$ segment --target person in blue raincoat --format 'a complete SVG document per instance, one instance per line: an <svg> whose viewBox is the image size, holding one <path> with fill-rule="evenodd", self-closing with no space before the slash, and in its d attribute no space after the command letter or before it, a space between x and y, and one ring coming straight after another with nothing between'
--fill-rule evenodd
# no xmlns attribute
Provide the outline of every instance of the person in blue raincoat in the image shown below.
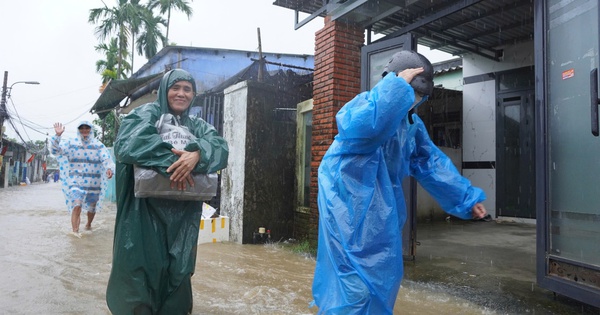
<svg viewBox="0 0 600 315"><path fill-rule="evenodd" d="M427 100L433 89L433 67L425 57L413 51L402 51L395 54L387 65L383 78L371 91L363 92L342 107L336 116L338 134L323 158L318 170L318 199L319 215L318 248L313 284L313 297L319 314L370 314L377 315L392 314L403 275L402 244L402 229L406 219L406 208L402 186L403 177L413 176L437 201L446 212L462 219L483 218L487 212L481 202L485 200L485 192L475 187L457 171L452 162L430 139L423 123L413 111L418 105Z"/></svg>
<svg viewBox="0 0 600 315"><path fill-rule="evenodd" d="M167 315L188 314L192 311L193 301L191 279L195 269L198 237L202 211L202 201L177 200L158 198L136 198L134 190L134 164L155 170L169 178L173 189L185 190L187 186L193 184L191 173L213 173L226 167L229 152L227 144L212 125L199 118L189 116L189 109L196 94L195 80L186 70L175 69L165 73L160 83L156 101L140 106L123 118L114 147L114 153L117 161L116 182L117 208L113 248L113 262L106 293L106 298L109 309L114 315L131 314L163 314ZM175 149L172 144L164 142L155 125L164 114L173 117L196 137L181 150Z"/></svg>
<svg viewBox="0 0 600 315"><path fill-rule="evenodd" d="M77 136L63 140L61 136L65 130L65 126L58 122L54 124L55 134L51 140L51 154L56 155L59 163L62 182L62 190L66 198L66 203L71 215L72 235L79 237L80 219L82 209L87 212L87 222L84 228L88 231L92 229L92 222L98 208L100 208L101 197L106 189L107 181L112 178L115 167L109 151L104 144L95 138L91 123L87 121L81 121L78 126ZM54 180L58 179L57 173Z"/></svg>

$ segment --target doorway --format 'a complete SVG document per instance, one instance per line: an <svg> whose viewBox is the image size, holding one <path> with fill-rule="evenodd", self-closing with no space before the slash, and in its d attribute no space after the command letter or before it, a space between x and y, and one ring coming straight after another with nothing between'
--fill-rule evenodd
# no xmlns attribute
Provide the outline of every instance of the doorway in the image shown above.
<svg viewBox="0 0 600 315"><path fill-rule="evenodd" d="M497 187L496 200L497 216L536 219L535 202L535 141L534 100L535 94L533 86L534 74L533 67L526 67L497 74L497 84L496 147Z"/></svg>

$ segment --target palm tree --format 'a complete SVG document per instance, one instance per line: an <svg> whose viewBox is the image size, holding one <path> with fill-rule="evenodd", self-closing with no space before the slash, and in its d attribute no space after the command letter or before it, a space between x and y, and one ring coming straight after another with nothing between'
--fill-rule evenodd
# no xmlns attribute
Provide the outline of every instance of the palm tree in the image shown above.
<svg viewBox="0 0 600 315"><path fill-rule="evenodd" d="M100 25L96 27L95 32L99 39L102 41L113 33L117 33L118 42L117 79L121 76L123 64L127 54L128 41L131 35L133 41L132 33L139 24L140 19L139 14L143 11L144 7L139 4L139 0L117 0L118 6L110 8L104 4L104 8L91 9L88 22L96 24L100 21Z"/></svg>
<svg viewBox="0 0 600 315"><path fill-rule="evenodd" d="M118 46L118 38L112 38L109 45L103 43L95 46L95 50L104 54L106 59L107 60L98 60L96 63L96 71L102 75L102 83L105 84L112 79L117 79L117 72L116 68L118 64L118 55L119 51ZM121 72L119 77L126 77L126 72L131 71L131 67L129 63L125 60L123 60ZM123 57L127 58L128 51Z"/></svg>
<svg viewBox="0 0 600 315"><path fill-rule="evenodd" d="M159 45L166 46L167 42L166 36L161 31L160 26L166 26L166 20L159 16L154 16L151 10L148 8L142 17L142 24L141 33L137 37L136 48L137 46L137 54L145 56L148 60L158 52Z"/></svg>
<svg viewBox="0 0 600 315"><path fill-rule="evenodd" d="M160 13L163 14L167 13L166 27L167 29L165 38L166 38L165 43L168 43L169 31L171 11L172 9L181 11L190 19L193 13L193 9L190 7L189 3L194 1L192 0L189 1L185 0L150 0L148 5L151 10L158 8Z"/></svg>
<svg viewBox="0 0 600 315"><path fill-rule="evenodd" d="M131 67L127 61L128 51L124 51L120 73L118 76L116 68L119 59L118 38L112 38L109 45L103 43L95 46L95 51L105 53L106 60L98 60L96 63L96 71L101 74L103 83L100 89L100 93L102 93L110 80L121 77L126 78L126 71L131 71ZM118 121L114 119L117 115L116 110L108 112L104 119L95 119L94 123L103 127L102 128L101 141L108 146L112 146L115 134L114 130L118 130ZM115 127L112 130L107 132L107 125Z"/></svg>

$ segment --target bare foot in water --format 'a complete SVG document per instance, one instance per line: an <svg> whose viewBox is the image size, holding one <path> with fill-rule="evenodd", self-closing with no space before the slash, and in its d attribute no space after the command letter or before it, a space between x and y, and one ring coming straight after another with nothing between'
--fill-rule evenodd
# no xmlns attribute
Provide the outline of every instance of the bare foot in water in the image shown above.
<svg viewBox="0 0 600 315"><path fill-rule="evenodd" d="M77 238L81 238L83 236L78 232L72 231L68 234Z"/></svg>

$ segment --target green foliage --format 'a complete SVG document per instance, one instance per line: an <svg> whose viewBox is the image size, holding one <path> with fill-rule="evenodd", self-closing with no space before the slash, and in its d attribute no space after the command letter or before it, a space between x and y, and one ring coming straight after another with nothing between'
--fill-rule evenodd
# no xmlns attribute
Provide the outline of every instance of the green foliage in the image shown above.
<svg viewBox="0 0 600 315"><path fill-rule="evenodd" d="M179 11L184 13L189 19L192 15L193 11L189 4L194 0L151 0L145 5L139 0L117 0L115 6L109 7L103 2L104 6L90 10L87 23L96 24L95 33L101 43L95 47L97 51L105 53L106 60L97 60L96 65L96 71L102 74L102 82L106 83L111 79L119 79L126 78L128 73L132 74L135 52L149 59L155 55L160 48L168 45L168 39L171 11ZM102 41L111 38L108 45ZM126 62L127 57L131 57L131 63ZM162 32L166 28L166 35ZM162 17L166 14L166 19Z"/></svg>
<svg viewBox="0 0 600 315"><path fill-rule="evenodd" d="M47 158L47 168L55 169L58 168L58 162L56 158L57 157L51 156L53 155L48 155Z"/></svg>
<svg viewBox="0 0 600 315"><path fill-rule="evenodd" d="M308 240L304 240L299 242L292 245L291 244L290 250L295 253L309 255L312 257L316 257L316 253L317 249L311 245L311 244Z"/></svg>
<svg viewBox="0 0 600 315"><path fill-rule="evenodd" d="M189 4L187 0L150 0L148 6L150 10L158 10L159 13L164 15L165 13L167 14L166 23L166 35L163 42L166 46L168 42L169 33L169 29L171 17L171 11L173 10L182 12L187 15L188 21L193 13L193 11ZM189 1L193 3L193 0Z"/></svg>
<svg viewBox="0 0 600 315"><path fill-rule="evenodd" d="M101 134L97 135L97 137L105 146L110 147L114 146L114 142L116 139L118 127L116 126L120 125L122 119L121 115L118 119L118 121L116 124L115 117L115 111L110 111L103 120L98 118L92 122L96 125L101 126L102 129Z"/></svg>
<svg viewBox="0 0 600 315"><path fill-rule="evenodd" d="M25 146L29 152L36 154L49 154L49 148L47 148L46 141L42 140L30 141L32 140L25 142Z"/></svg>
<svg viewBox="0 0 600 315"><path fill-rule="evenodd" d="M138 0L118 0L117 6L110 8L106 6L90 10L88 22L94 24L98 24L95 29L95 33L101 41L116 34L117 42L117 74L119 80L122 71L125 69L124 62L129 52L128 48L130 39L133 47L136 32L139 28L140 22L140 13L144 10L148 10L144 6L140 4Z"/></svg>
<svg viewBox="0 0 600 315"><path fill-rule="evenodd" d="M121 72L118 76L117 72L119 56L118 42L118 38L112 38L109 45L106 45L105 42L94 47L96 51L104 54L106 59L104 60L98 60L96 63L96 71L102 75L102 83L106 83L112 79L118 79L116 77L125 78L127 72L131 72L131 66L126 60L122 60L121 65ZM123 52L123 58L127 58L129 52L125 51L127 52Z"/></svg>
<svg viewBox="0 0 600 315"><path fill-rule="evenodd" d="M166 26L166 20L159 16L154 16L151 10L147 9L144 13L142 21L143 26L140 31L137 39L136 48L137 53L144 56L149 59L155 55L158 51L159 46L165 46L167 39L161 30L160 26Z"/></svg>

